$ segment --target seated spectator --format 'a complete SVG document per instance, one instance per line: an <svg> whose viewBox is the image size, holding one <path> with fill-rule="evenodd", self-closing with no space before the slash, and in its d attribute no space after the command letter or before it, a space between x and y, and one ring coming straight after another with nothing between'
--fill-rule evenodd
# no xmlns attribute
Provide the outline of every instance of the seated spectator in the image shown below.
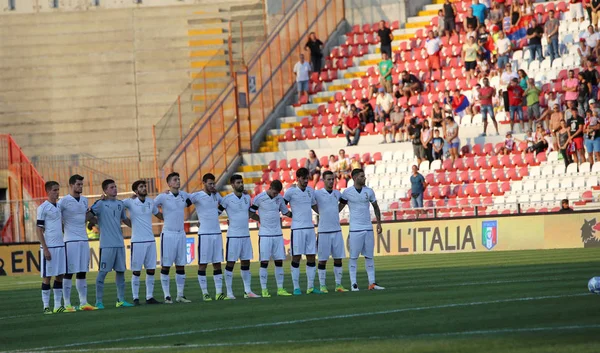
<svg viewBox="0 0 600 353"><path fill-rule="evenodd" d="M573 212L573 210L569 205L569 200L567 199L563 199L561 202L561 208L559 211L559 212L566 213Z"/></svg>
<svg viewBox="0 0 600 353"><path fill-rule="evenodd" d="M305 168L308 169L310 178L311 179L313 183L313 187L317 187L316 186L320 178L321 172L321 165L319 160L314 150L310 150L309 155L305 163Z"/></svg>
<svg viewBox="0 0 600 353"><path fill-rule="evenodd" d="M584 66L586 65L588 61L593 61L592 52L590 49L587 45L585 39L581 38L579 42L579 46L577 50L580 60L580 66Z"/></svg>
<svg viewBox="0 0 600 353"><path fill-rule="evenodd" d="M443 110L440 107L439 101L435 101L433 104L431 116L432 126L435 128L442 127L444 116Z"/></svg>
<svg viewBox="0 0 600 353"><path fill-rule="evenodd" d="M452 101L452 107L454 114L460 117L459 124L462 124L462 119L467 113L470 103L467 97L463 94L461 94L459 89L455 89Z"/></svg>
<svg viewBox="0 0 600 353"><path fill-rule="evenodd" d="M497 154L505 155L509 155L514 149L515 145L515 141L512 135L512 131L511 133L510 131L506 133L506 137L504 143L504 144L497 152Z"/></svg>
<svg viewBox="0 0 600 353"><path fill-rule="evenodd" d="M379 79L380 85L380 90L383 89L389 94L392 93L392 81L393 63L386 52L382 52L382 59L378 65L380 75Z"/></svg>
<svg viewBox="0 0 600 353"><path fill-rule="evenodd" d="M336 159L336 156L332 154L332 155L329 156L328 169L329 171L333 172L335 177L338 178L338 163Z"/></svg>
<svg viewBox="0 0 600 353"><path fill-rule="evenodd" d="M524 131L523 112L522 106L523 100L523 89L519 86L517 78L512 78L511 85L507 88L508 94L509 105L510 121L511 131L515 130L514 129L514 124L516 119L518 119L522 131Z"/></svg>
<svg viewBox="0 0 600 353"><path fill-rule="evenodd" d="M545 130L545 135L544 137L546 141L547 147L548 145L547 152L548 153L554 151L555 151L555 140L550 130Z"/></svg>
<svg viewBox="0 0 600 353"><path fill-rule="evenodd" d="M351 158L350 167L351 165L351 170L357 169L361 169L362 168L362 164L361 163L356 157L357 156L352 156Z"/></svg>
<svg viewBox="0 0 600 353"><path fill-rule="evenodd" d="M535 86L535 82L533 78L529 78L527 88L524 93L525 99L526 99L528 120L529 122L529 130L532 130L534 120L538 122L541 116L539 101L539 97L541 90ZM543 127L543 124L539 126Z"/></svg>
<svg viewBox="0 0 600 353"><path fill-rule="evenodd" d="M589 47L593 55L597 57L596 52L598 44L598 42L600 39L600 33L596 32L593 26L589 24L587 32L580 37L584 39L585 39L587 47Z"/></svg>
<svg viewBox="0 0 600 353"><path fill-rule="evenodd" d="M462 60L463 60L466 73L467 80L474 78L474 73L477 66L477 56L479 49L479 47L475 41L475 37L467 37L467 43L464 44L462 50Z"/></svg>
<svg viewBox="0 0 600 353"><path fill-rule="evenodd" d="M590 99L589 102L590 109L598 115L600 116L600 101L598 101L594 99Z"/></svg>
<svg viewBox="0 0 600 353"><path fill-rule="evenodd" d="M410 124L408 127L408 135L412 142L414 155L417 159L419 164L426 159L425 150L421 140L421 135L422 125L418 124L416 118L410 118Z"/></svg>
<svg viewBox="0 0 600 353"><path fill-rule="evenodd" d="M409 98L413 94L419 94L422 90L422 83L415 75L409 74L406 70L402 72L400 83L400 87L402 87L403 95Z"/></svg>
<svg viewBox="0 0 600 353"><path fill-rule="evenodd" d="M360 127L361 123L359 118L357 114L353 111L350 115L346 116L343 126L345 134L347 141L347 146L357 145L359 141L360 137L360 131L361 133ZM350 136L353 136L353 139L351 140Z"/></svg>
<svg viewBox="0 0 600 353"><path fill-rule="evenodd" d="M459 156L460 141L459 137L459 125L455 121L453 116L450 115L446 117L446 123L444 127L445 144L448 146L450 155L453 161L460 157Z"/></svg>
<svg viewBox="0 0 600 353"><path fill-rule="evenodd" d="M376 99L376 105L375 110L376 116L375 120L378 122L384 122L390 118L390 113L394 104L394 101L392 95L384 91L383 88L379 88L379 93Z"/></svg>
<svg viewBox="0 0 600 353"><path fill-rule="evenodd" d="M344 149L340 149L338 155L338 160L336 164L338 175L337 174L338 179L344 178L345 179L349 179L351 175L351 169L350 162L349 158L345 155L345 151Z"/></svg>
<svg viewBox="0 0 600 353"><path fill-rule="evenodd" d="M532 152L536 154L545 151L548 147L548 143L546 139L545 138L545 131L544 131L542 126L538 125L536 129L536 131L533 144L527 149L528 152Z"/></svg>
<svg viewBox="0 0 600 353"><path fill-rule="evenodd" d="M443 155L444 139L440 137L440 133L439 129L435 129L434 132L434 136L432 146L433 152L432 150L432 155L434 160L442 160Z"/></svg>
<svg viewBox="0 0 600 353"><path fill-rule="evenodd" d="M375 116L375 112L369 100L365 98L364 97L361 101L362 107L358 113L359 118L362 126L364 127L366 124L370 123L374 123L376 119Z"/></svg>
<svg viewBox="0 0 600 353"><path fill-rule="evenodd" d="M387 143L387 134L390 134L390 140L393 144L396 142L395 137L396 133L400 132L400 142L404 142L404 134L403 130L404 124L404 113L401 108L397 103L393 110L390 114L390 119L385 124L383 128L383 139L382 143Z"/></svg>

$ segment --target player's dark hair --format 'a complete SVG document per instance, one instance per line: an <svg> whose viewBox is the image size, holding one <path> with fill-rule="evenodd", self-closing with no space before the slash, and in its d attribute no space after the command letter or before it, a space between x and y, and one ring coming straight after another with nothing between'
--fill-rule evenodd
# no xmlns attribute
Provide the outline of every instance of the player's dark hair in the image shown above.
<svg viewBox="0 0 600 353"><path fill-rule="evenodd" d="M84 179L84 177L80 175L76 174L73 174L69 179L69 185L73 185L78 181L83 181Z"/></svg>
<svg viewBox="0 0 600 353"><path fill-rule="evenodd" d="M273 180L270 185L270 188L277 192L278 193L280 193L283 188L281 181L277 180Z"/></svg>
<svg viewBox="0 0 600 353"><path fill-rule="evenodd" d="M132 185L132 190L133 192L137 192L137 188L141 185L145 185L147 184L145 180L136 180Z"/></svg>
<svg viewBox="0 0 600 353"><path fill-rule="evenodd" d="M106 191L106 190L110 184L115 184L115 181L111 179L107 179L102 182L102 190L105 191Z"/></svg>
<svg viewBox="0 0 600 353"><path fill-rule="evenodd" d="M47 192L51 191L54 186L59 186L59 183L55 181L47 181L45 184L45 191Z"/></svg>
<svg viewBox="0 0 600 353"><path fill-rule="evenodd" d="M168 184L173 177L178 177L180 176L179 173L175 172L173 172L169 174L168 175L166 179L166 180Z"/></svg>
<svg viewBox="0 0 600 353"><path fill-rule="evenodd" d="M230 184L232 184L236 182L238 180L243 180L243 177L241 175L237 174L233 174L230 178Z"/></svg>
<svg viewBox="0 0 600 353"><path fill-rule="evenodd" d="M301 167L303 168L299 168L296 172L296 177L298 178L302 177L303 178L308 178L309 174L309 172L307 168Z"/></svg>
<svg viewBox="0 0 600 353"><path fill-rule="evenodd" d="M205 183L209 180L211 180L216 181L216 180L215 176L211 173L206 173L208 174L205 174L202 178L203 183Z"/></svg>
<svg viewBox="0 0 600 353"><path fill-rule="evenodd" d="M334 173L332 171L328 170L324 172L323 172L322 176L324 180L328 175L332 175L333 177Z"/></svg>
<svg viewBox="0 0 600 353"><path fill-rule="evenodd" d="M361 173L364 173L364 170L360 168L357 168L352 170L351 175L352 179L353 179L358 175Z"/></svg>
<svg viewBox="0 0 600 353"><path fill-rule="evenodd" d="M568 204L569 202L569 200L567 199L562 199L561 204L566 204L564 203Z"/></svg>

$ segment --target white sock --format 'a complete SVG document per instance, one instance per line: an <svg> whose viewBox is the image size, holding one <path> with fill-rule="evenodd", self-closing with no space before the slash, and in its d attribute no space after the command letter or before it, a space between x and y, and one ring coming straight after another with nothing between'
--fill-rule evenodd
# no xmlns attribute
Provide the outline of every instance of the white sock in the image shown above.
<svg viewBox="0 0 600 353"><path fill-rule="evenodd" d="M334 274L336 285L337 286L341 285L342 278L343 268L342 266L336 267L334 264Z"/></svg>
<svg viewBox="0 0 600 353"><path fill-rule="evenodd" d="M168 274L164 274L162 272L160 276L161 280L161 284L165 300L167 297L171 297L170 292L170 278Z"/></svg>
<svg viewBox="0 0 600 353"><path fill-rule="evenodd" d="M357 263L357 259L351 259L353 258L349 259L349 272L351 285L355 284L356 283Z"/></svg>
<svg viewBox="0 0 600 353"><path fill-rule="evenodd" d="M64 278L63 281L63 295L64 305L67 307L71 306L71 295L72 283L72 279L68 279Z"/></svg>
<svg viewBox="0 0 600 353"><path fill-rule="evenodd" d="M282 266L280 267L275 266L275 276L278 289L282 289L283 288L284 276L284 270Z"/></svg>
<svg viewBox="0 0 600 353"><path fill-rule="evenodd" d="M41 289L42 295L43 307L45 308L49 308L49 304L50 300L51 290L49 289L43 289L42 291Z"/></svg>
<svg viewBox="0 0 600 353"><path fill-rule="evenodd" d="M146 298L147 300L153 298L153 292L154 288L155 276L153 275L148 275L147 273L145 282L146 286Z"/></svg>
<svg viewBox="0 0 600 353"><path fill-rule="evenodd" d="M321 287L325 287L326 285L326 269L318 269L318 275L319 283Z"/></svg>
<svg viewBox="0 0 600 353"><path fill-rule="evenodd" d="M291 275L293 283L293 286L294 290L299 289L300 287L299 282L300 272L299 267L294 267L292 264L291 266Z"/></svg>
<svg viewBox="0 0 600 353"><path fill-rule="evenodd" d="M371 284L375 283L375 274L374 259L370 258L365 258L365 265L369 284Z"/></svg>
<svg viewBox="0 0 600 353"><path fill-rule="evenodd" d="M58 309L62 304L62 288L55 288L53 289L54 299L54 309Z"/></svg>
<svg viewBox="0 0 600 353"><path fill-rule="evenodd" d="M262 290L267 290L268 275L268 271L267 268L265 268L261 267L259 273L260 278L260 282Z"/></svg>
<svg viewBox="0 0 600 353"><path fill-rule="evenodd" d="M246 294L247 293L251 292L251 274L249 270L242 270L241 273L242 278L244 286L244 290Z"/></svg>
<svg viewBox="0 0 600 353"><path fill-rule="evenodd" d="M198 279L199 285L201 289L203 295L204 295L208 294L207 283L206 275L198 275Z"/></svg>
<svg viewBox="0 0 600 353"><path fill-rule="evenodd" d="M76 288L78 292L79 296L80 306L87 304L87 280L85 279L76 279Z"/></svg>
<svg viewBox="0 0 600 353"><path fill-rule="evenodd" d="M233 296L232 282L233 280L233 272L228 270L225 270L225 281L227 293L228 296Z"/></svg>
<svg viewBox="0 0 600 353"><path fill-rule="evenodd" d="M316 266L308 266L307 264L306 268L307 282L307 289L315 288L314 287L314 281L316 273Z"/></svg>
<svg viewBox="0 0 600 353"><path fill-rule="evenodd" d="M176 274L176 279L177 293L177 297L183 297L184 295L184 291L186 275L184 274Z"/></svg>
<svg viewBox="0 0 600 353"><path fill-rule="evenodd" d="M134 275L132 275L131 283L132 289L132 296L134 300L139 298L140 278L140 276Z"/></svg>
<svg viewBox="0 0 600 353"><path fill-rule="evenodd" d="M223 278L222 280L223 275L221 274L214 274L213 277L214 282L215 286L216 294L222 294Z"/></svg>

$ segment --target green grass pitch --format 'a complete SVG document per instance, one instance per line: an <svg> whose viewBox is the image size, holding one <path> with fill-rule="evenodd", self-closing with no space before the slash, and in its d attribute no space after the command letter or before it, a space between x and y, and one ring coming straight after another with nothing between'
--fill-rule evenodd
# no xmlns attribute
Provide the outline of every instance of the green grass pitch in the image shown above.
<svg viewBox="0 0 600 353"><path fill-rule="evenodd" d="M134 352L365 352L598 352L600 340L600 296L588 293L587 280L600 273L600 249L573 249L567 250L525 251L403 256L376 258L377 281L387 290L374 292L367 291L363 260L359 261L360 292L333 293L332 263L328 264L329 295L244 299L238 263L234 279L236 301L202 302L194 266L187 271L186 295L194 303L123 308L114 308L115 289L113 273L107 277L104 311L42 315L39 276L0 278L0 352L33 351L94 352L119 351ZM252 263L253 290L259 294L258 264ZM95 297L94 274L90 274L88 299L93 303ZM291 278L287 262L285 268L285 286L291 292ZM162 298L162 292L157 275L155 297ZM344 263L344 285L349 288L347 263ZM271 295L275 294L274 276L269 276ZM132 299L129 279L126 288L127 298ZM139 294L145 294L144 274ZM209 278L209 288L214 296L213 280ZM73 288L73 304L77 303L77 291ZM304 291L306 279L302 274L301 283ZM175 293L174 279L170 289Z"/></svg>

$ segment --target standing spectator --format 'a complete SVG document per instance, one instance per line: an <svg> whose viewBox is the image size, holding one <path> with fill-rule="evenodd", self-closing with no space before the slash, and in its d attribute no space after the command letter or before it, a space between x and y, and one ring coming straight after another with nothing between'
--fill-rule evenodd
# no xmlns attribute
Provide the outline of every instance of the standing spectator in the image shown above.
<svg viewBox="0 0 600 353"><path fill-rule="evenodd" d="M460 90L456 89L452 98L452 107L455 115L459 116L460 119L458 124L462 124L462 119L465 115L470 105L468 98L463 94L461 94Z"/></svg>
<svg viewBox="0 0 600 353"><path fill-rule="evenodd" d="M500 85L507 88L501 92L503 98L504 104L505 112L509 112L509 106L510 108L508 93L508 89L513 79L518 79L518 74L512 71L512 67L511 63L507 63L505 68L506 70L501 74L500 79Z"/></svg>
<svg viewBox="0 0 600 353"><path fill-rule="evenodd" d="M444 16L444 20L443 25L446 36L448 37L456 33L456 13L458 12L455 5L450 0L446 0L443 6Z"/></svg>
<svg viewBox="0 0 600 353"><path fill-rule="evenodd" d="M534 79L529 78L527 88L524 93L525 99L526 99L528 120L529 124L529 130L532 130L533 126L533 121L539 119L541 115L539 101L539 96L541 91L537 86L536 88Z"/></svg>
<svg viewBox="0 0 600 353"><path fill-rule="evenodd" d="M588 19L591 24L592 22L592 11L591 0L583 0L583 6L588 15Z"/></svg>
<svg viewBox="0 0 600 353"><path fill-rule="evenodd" d="M591 98L596 98L598 93L598 85L600 82L600 73L596 69L593 62L586 62L586 70L583 71L584 76L588 84L588 87L591 93Z"/></svg>
<svg viewBox="0 0 600 353"><path fill-rule="evenodd" d="M433 134L431 129L429 125L429 121L426 119L422 122L421 139L422 145L425 151L425 155L426 159L430 162L433 160L432 155L432 144Z"/></svg>
<svg viewBox="0 0 600 353"><path fill-rule="evenodd" d="M378 65L380 76L379 80L380 84L380 88L384 88L386 93L391 94L392 92L392 79L393 63L386 52L382 52L382 59Z"/></svg>
<svg viewBox="0 0 600 353"><path fill-rule="evenodd" d="M423 203L423 196L427 184L424 177L418 171L418 166L413 164L412 169L412 174L410 178L411 188L411 207L417 209L417 214L422 213Z"/></svg>
<svg viewBox="0 0 600 353"><path fill-rule="evenodd" d="M546 130L544 139L545 138L547 146L548 146L547 153L549 153L556 150L555 145L555 141L554 136L553 136L551 131L550 130Z"/></svg>
<svg viewBox="0 0 600 353"><path fill-rule="evenodd" d="M433 104L431 115L432 126L435 128L442 127L443 121L444 116L443 111L440 107L439 101L435 101Z"/></svg>
<svg viewBox="0 0 600 353"><path fill-rule="evenodd" d="M462 61L463 59L466 75L467 81L473 78L474 73L477 66L477 54L479 50L479 47L475 41L475 38L471 37L468 37L467 42L463 45L462 54Z"/></svg>
<svg viewBox="0 0 600 353"><path fill-rule="evenodd" d="M499 135L498 124L495 117L493 102L493 98L496 94L495 88L490 86L489 80L487 77L483 79L483 86L480 90L480 98L482 118L484 124L482 136L486 136L488 123L487 117L490 116L494 125L496 131L496 135Z"/></svg>
<svg viewBox="0 0 600 353"><path fill-rule="evenodd" d="M522 69L518 69L517 73L519 80L519 86L524 90L526 90L528 86L528 76L526 72Z"/></svg>
<svg viewBox="0 0 600 353"><path fill-rule="evenodd" d="M305 94L309 95L308 94L308 84L311 71L311 67L309 63L304 60L304 54L300 54L299 58L300 60L295 65L293 70L296 76L297 87L298 93L298 101L301 101L301 97Z"/></svg>
<svg viewBox="0 0 600 353"><path fill-rule="evenodd" d="M408 128L408 135L412 142L414 155L417 159L419 164L426 159L425 150L422 144L421 137L422 124L417 124L417 118L410 118L410 124Z"/></svg>
<svg viewBox="0 0 600 353"><path fill-rule="evenodd" d="M492 5L492 7L490 11L489 12L489 19L493 25L500 27L502 26L502 19L504 14L503 10L497 2L496 0Z"/></svg>
<svg viewBox="0 0 600 353"><path fill-rule="evenodd" d="M573 102L577 102L578 93L579 79L575 78L573 70L568 70L568 79L563 81L563 91L565 91L565 100L568 104L569 101Z"/></svg>
<svg viewBox="0 0 600 353"><path fill-rule="evenodd" d="M387 52L388 58L391 58L392 56L391 44L393 40L393 35L391 30L386 25L385 21L381 20L379 23L379 28L377 32L380 39L380 50L382 54Z"/></svg>
<svg viewBox="0 0 600 353"><path fill-rule="evenodd" d="M442 37L444 34L444 22L445 18L443 9L440 9L438 12L438 24L436 34L438 37Z"/></svg>
<svg viewBox="0 0 600 353"><path fill-rule="evenodd" d="M561 121L565 121L563 113L560 110L559 106L556 104L554 104L552 109L554 110L550 116L549 126L550 130L555 137L555 141L558 141L557 133L561 128ZM556 148L557 150L560 148Z"/></svg>
<svg viewBox="0 0 600 353"><path fill-rule="evenodd" d="M446 123L444 127L444 134L446 142L445 144L448 145L450 156L454 161L459 157L458 153L460 146L460 141L458 136L459 134L459 125L455 121L453 116L450 115L446 117Z"/></svg>
<svg viewBox="0 0 600 353"><path fill-rule="evenodd" d="M512 131L510 131L506 133L505 137L504 144L497 152L498 154L505 155L509 155L514 149L515 145L515 141L512 135Z"/></svg>
<svg viewBox="0 0 600 353"><path fill-rule="evenodd" d="M530 53L529 63L537 58L540 62L544 60L542 49L542 45L541 41L544 33L544 28L536 23L535 19L533 19L530 24L531 27L527 30L527 37L529 41L528 45Z"/></svg>
<svg viewBox="0 0 600 353"><path fill-rule="evenodd" d="M433 76L433 71L441 69L440 60L440 55L441 43L440 39L435 37L433 31L429 31L428 38L426 41L425 46L428 57L428 67L430 72L430 76Z"/></svg>
<svg viewBox="0 0 600 353"><path fill-rule="evenodd" d="M505 66L509 64L510 59L512 51L512 42L508 39L503 31L500 31L498 35L498 39L495 43L497 54L497 66L501 71L505 69Z"/></svg>
<svg viewBox="0 0 600 353"><path fill-rule="evenodd" d="M563 213L568 212L573 212L573 210L569 205L569 200L567 199L563 199L561 202L561 209L558 211Z"/></svg>
<svg viewBox="0 0 600 353"><path fill-rule="evenodd" d="M523 4L521 7L521 11L522 15L527 16L533 15L534 13L534 9L533 2L530 0L523 0Z"/></svg>
<svg viewBox="0 0 600 353"><path fill-rule="evenodd" d="M598 27L598 18L600 10L600 0L591 0L589 7L591 14L591 23L596 29L597 31Z"/></svg>
<svg viewBox="0 0 600 353"><path fill-rule="evenodd" d="M511 13L512 6L510 7L505 7L504 12L504 16L502 22L502 31L506 32L510 31L510 30L512 26L512 11Z"/></svg>
<svg viewBox="0 0 600 353"><path fill-rule="evenodd" d="M479 0L474 0L472 5L471 6L472 11L474 16L477 17L478 21L481 25L485 23L487 7L483 4L479 3Z"/></svg>
<svg viewBox="0 0 600 353"><path fill-rule="evenodd" d="M588 161L592 164L600 160L600 134L599 129L600 127L598 115L595 111L588 110L586 118L584 122L584 128L585 138L584 145L585 143L585 148L588 154Z"/></svg>
<svg viewBox="0 0 600 353"><path fill-rule="evenodd" d="M357 145L359 141L360 137L360 127L361 123L359 118L356 113L357 112L353 112L345 118L343 126L345 134L347 141L347 146ZM350 136L354 136L351 141Z"/></svg>
<svg viewBox="0 0 600 353"><path fill-rule="evenodd" d="M514 125L516 116L519 121L520 127L522 132L524 132L523 113L522 102L523 104L523 96L524 90L519 86L517 78L512 78L511 84L508 88L509 111L510 117L510 123L511 131L514 131Z"/></svg>
<svg viewBox="0 0 600 353"><path fill-rule="evenodd" d="M479 19L473 15L473 9L468 7L466 17L465 15L463 23L464 31L467 32L473 31L477 30L480 24Z"/></svg>
<svg viewBox="0 0 600 353"><path fill-rule="evenodd" d="M569 151L569 146L571 143L570 129L565 120L560 120L560 128L557 132L557 137L559 150L563 158L566 168L571 162Z"/></svg>
<svg viewBox="0 0 600 353"><path fill-rule="evenodd" d="M580 22L584 22L584 17L582 0L570 0L570 4L569 9L571 21L576 21L578 18Z"/></svg>
<svg viewBox="0 0 600 353"><path fill-rule="evenodd" d="M579 84L578 85L578 92L577 101L578 111L580 116L586 116L586 112L588 111L589 107L589 101L591 96L590 87L584 75L581 71L578 75Z"/></svg>
<svg viewBox="0 0 600 353"><path fill-rule="evenodd" d="M400 106L396 103L393 110L390 114L390 120L384 125L383 130L383 139L382 143L387 143L387 134L390 134L390 140L392 143L396 143L395 137L397 132L401 132L401 137L400 142L404 142L404 137L402 131L404 124L404 114L401 110Z"/></svg>
<svg viewBox="0 0 600 353"><path fill-rule="evenodd" d="M439 129L435 129L434 132L434 137L432 143L433 152L432 150L433 159L436 160L441 160L443 155L444 140L440 137L440 133Z"/></svg>
<svg viewBox="0 0 600 353"><path fill-rule="evenodd" d="M547 37L548 46L548 50L550 55L551 61L554 61L555 59L560 57L560 53L558 33L560 21L555 17L554 9L549 12L549 18L544 25L545 29L545 33Z"/></svg>
<svg viewBox="0 0 600 353"><path fill-rule="evenodd" d="M394 103L393 98L390 93L386 93L384 89L380 87L379 93L376 99L376 106L375 111L377 115L376 121L380 122L384 122L390 118L390 113L393 107Z"/></svg>
<svg viewBox="0 0 600 353"><path fill-rule="evenodd" d="M573 162L580 164L585 162L584 144L583 139L583 134L584 118L578 115L578 108L571 108L571 117L567 120L567 124L570 130L569 135L570 139L574 145L575 152L573 154Z"/></svg>
<svg viewBox="0 0 600 353"><path fill-rule="evenodd" d="M320 178L321 172L321 167L322 167L318 158L314 150L310 150L309 155L305 163L305 167L309 172L310 178L313 182L313 188L316 188L316 184L317 184Z"/></svg>
<svg viewBox="0 0 600 353"><path fill-rule="evenodd" d="M350 162L349 158L345 155L345 151L344 149L340 149L338 153L338 159L337 164L338 174L339 172L338 179L339 179L343 178L347 180L351 177L351 169Z"/></svg>
<svg viewBox="0 0 600 353"><path fill-rule="evenodd" d="M521 19L522 14L521 13L521 9L518 1L513 1L511 7L511 12L510 16L511 20L511 27L519 26L518 25Z"/></svg>
<svg viewBox="0 0 600 353"><path fill-rule="evenodd" d="M405 97L410 98L412 94L419 94L422 90L422 84L418 78L414 74L409 74L406 70L402 72L400 83L400 87L402 88L403 94Z"/></svg>
<svg viewBox="0 0 600 353"><path fill-rule="evenodd" d="M309 38L305 46L305 50L310 52L311 61L312 67L312 71L319 73L321 70L321 60L323 56L322 51L323 47L323 43L317 38L315 32L311 32L309 35Z"/></svg>

